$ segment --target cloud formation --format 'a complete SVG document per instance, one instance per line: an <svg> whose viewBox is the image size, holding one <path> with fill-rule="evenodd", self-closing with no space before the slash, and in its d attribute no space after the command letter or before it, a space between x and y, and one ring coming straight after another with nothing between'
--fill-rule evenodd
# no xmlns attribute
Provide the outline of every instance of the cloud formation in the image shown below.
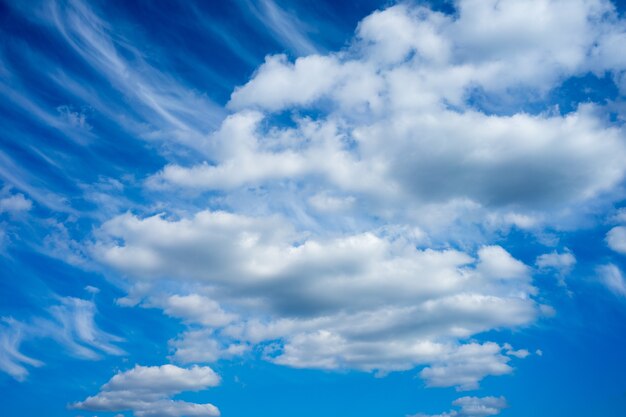
<svg viewBox="0 0 626 417"><path fill-rule="evenodd" d="M558 223L572 214L570 206L593 204L597 198L619 199L618 187L626 172L622 161L626 155L622 127L607 124L598 105L584 104L566 114L547 108L534 114L518 110L529 96L542 98L565 78L608 71L617 78L624 68L601 53L626 31L624 23L616 17L609 1L544 1L532 6L520 1L476 2L467 0L457 3L458 16L450 16L422 7L402 3L371 14L361 22L349 47L336 53L307 55L291 61L284 55L269 55L247 83L233 91L228 107L234 111L205 142L205 163L189 166L171 163L147 181L152 188L232 191L248 187L273 187L286 181L297 185L316 209L323 195L367 205L374 215L403 219L426 229L443 222L446 227L469 210L480 224L511 225L525 230ZM294 112L293 127L270 123L271 116L287 111ZM451 211L446 220L432 221L433 211ZM297 116L300 112L317 116ZM358 208L348 213L358 216Z"/></svg>
<svg viewBox="0 0 626 417"><path fill-rule="evenodd" d="M457 399L452 404L453 406L460 407L460 410L454 410L436 415L417 414L412 417L484 417L498 415L503 409L507 407L507 403L505 397L468 397L470 396Z"/></svg>
<svg viewBox="0 0 626 417"><path fill-rule="evenodd" d="M185 361L203 359L208 361L246 351L245 345L265 343L266 360L298 368L349 369L385 371L410 369L421 364L434 364L421 374L433 386L458 386L464 389L474 388L481 377L512 372L501 347L494 343L458 345L458 341L489 329L527 325L539 315L538 305L531 299L536 290L530 283L530 269L499 246L483 246L474 257L456 250L417 250L406 237L381 236L370 233L327 239L306 238L276 218L255 218L223 212L203 211L190 218L171 220L158 216L141 219L128 213L106 223L99 232L101 240L91 248L98 259L128 277L131 282L149 284L159 279L186 282L208 295L196 294L161 296L149 289L147 304L163 308L165 313L220 332L213 334L217 342L209 343L211 332L188 332L172 344L176 349L174 359ZM212 347L205 352L200 342Z"/></svg>
<svg viewBox="0 0 626 417"><path fill-rule="evenodd" d="M10 318L2 318L0 325L0 369L18 380L24 380L28 374L27 366L42 366L43 362L29 357L21 353L19 349L22 343L28 342L39 339L51 339L58 343L66 352L75 357L85 360L96 360L101 358L103 354L112 355L122 355L126 353L115 344L124 340L100 329L95 322L96 306L93 301L70 297L60 297L57 304L53 305L47 309L48 316L33 317L29 322L23 322Z"/></svg>
<svg viewBox="0 0 626 417"><path fill-rule="evenodd" d="M195 366L188 368L181 368L173 365L151 366L144 366L136 365L133 369L117 373L110 381L103 385L99 393L84 400L71 405L72 408L85 410L114 412L119 411L132 411L136 417L197 417L219 416L219 410L211 404L201 404L169 399L174 395L187 391L198 391L219 385L221 379L211 368Z"/></svg>
<svg viewBox="0 0 626 417"><path fill-rule="evenodd" d="M171 342L174 362L191 363L248 354L255 345L266 360L291 367L385 372L422 367L420 374L428 386L454 386L464 390L476 388L483 377L511 373L511 357L524 358L528 351L472 338L489 330L531 325L548 307L536 303L531 269L500 246L485 244L481 230L542 230L547 227L567 227L569 219L586 213L569 210L572 205L584 207L617 200L626 171L624 133L620 125L607 123L599 104L582 104L566 113L548 107L536 112L520 111L528 97L544 97L565 79L588 73L609 73L617 80L623 67L606 52L625 29L609 1L543 1L534 5L512 0L503 2L460 0L454 17L412 4L396 4L362 19L349 46L335 53L310 53L292 60L283 54L269 55L248 82L234 90L227 105L231 114L192 147L204 162L196 164L169 163L144 183L153 192L216 196L222 210L194 208L148 216L127 213L111 218L97 230L88 250L97 261L126 278L132 289L122 303L158 307L187 323L188 329ZM577 261L568 251L543 254L535 261L540 270L555 270L562 280ZM464 250L452 248L458 232ZM175 293L160 291L162 281ZM265 12L272 11L271 3L262 3ZM289 122L275 123L287 113Z"/></svg>
<svg viewBox="0 0 626 417"><path fill-rule="evenodd" d="M154 160L136 170L137 155L128 150L128 166L114 166L108 174L78 185L79 200L56 195L17 162L0 150L0 176L19 191L0 193L0 215L15 216L35 208L50 209L49 253L74 265L99 271L128 293L117 301L121 307L156 308L181 323L180 333L169 341L171 365L139 366L116 375L96 393L73 407L93 411L131 411L138 417L219 415L216 406L177 400L177 394L217 386L220 377L203 364L236 358L259 359L294 368L365 371L379 375L414 369L426 386L476 390L484 377L511 374L517 361L529 356L528 346L515 346L510 330L531 326L551 310L532 275L553 271L562 283L578 262L573 253L558 244L559 232L578 229L581 218L591 223L624 197L626 142L616 103L575 99L573 108L559 108L550 98L568 80L602 76L622 94L626 91L626 61L621 49L626 39L626 23L608 0L457 0L451 15L409 2L391 5L364 17L343 49L327 53L309 37L309 28L275 1L238 2L238 10L261 23L287 53L272 53L219 104L173 68L193 67L194 62L169 62L157 52L140 50L144 35L128 38L134 27L121 20L110 22L84 1L45 1L32 9L16 4L7 7L66 47L61 56L72 56L106 87L106 95L90 89L91 82L67 68L47 72L40 77L75 101L89 103L92 110L56 103L51 107L9 76L11 63L0 66L0 89L29 120L72 141L81 159L111 136L116 139L115 155L139 139L142 146L155 147ZM88 359L121 354L120 339L97 328L94 302L65 296L42 317L24 323L5 319L0 336L0 369L21 381L39 361L20 353L20 346L35 338L53 338L72 356ZM438 416L480 417L498 414L507 405L503 397L463 397L452 403L457 409ZM598 267L598 280L615 295L626 296L626 282L618 263ZM622 212L605 237L609 249L626 254L626 231ZM77 179L57 161L33 145L32 150L74 187ZM239 42L192 7L204 25L236 47ZM520 250L510 232L522 232L540 251ZM45 56L15 55L25 62L47 68ZM72 236L66 226L74 221L89 231ZM239 47L239 56L254 63L254 56ZM0 244L9 230L0 223Z"/></svg>

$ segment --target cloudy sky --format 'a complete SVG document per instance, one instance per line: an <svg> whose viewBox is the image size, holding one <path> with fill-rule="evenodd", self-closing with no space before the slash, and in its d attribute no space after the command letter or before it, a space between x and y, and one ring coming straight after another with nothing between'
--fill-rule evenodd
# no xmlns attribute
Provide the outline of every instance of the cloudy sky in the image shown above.
<svg viewBox="0 0 626 417"><path fill-rule="evenodd" d="M0 0L0 414L8 416L137 417L431 417L624 416L626 408L626 4L604 0L538 0L290 1L286 0L156 1Z"/></svg>

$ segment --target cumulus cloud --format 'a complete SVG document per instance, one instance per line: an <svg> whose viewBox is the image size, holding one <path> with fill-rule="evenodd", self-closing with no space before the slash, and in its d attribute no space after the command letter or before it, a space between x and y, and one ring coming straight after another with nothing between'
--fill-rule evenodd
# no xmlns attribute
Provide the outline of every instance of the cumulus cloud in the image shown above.
<svg viewBox="0 0 626 417"><path fill-rule="evenodd" d="M543 254L538 257L536 261L536 264L539 268L552 269L559 271L559 273L566 274L570 272L573 267L576 263L576 259L572 253L567 251L567 252L562 253L554 252Z"/></svg>
<svg viewBox="0 0 626 417"><path fill-rule="evenodd" d="M159 366L144 366L136 365L133 369L118 373L108 382L102 386L99 393L84 400L71 405L71 408L95 411L132 411L136 417L165 417L220 416L219 410L211 404L201 404L169 399L175 395L187 391L199 391L219 385L221 379L211 368L207 367L194 366L190 368L182 368L170 364Z"/></svg>
<svg viewBox="0 0 626 417"><path fill-rule="evenodd" d="M32 202L26 198L23 194L18 193L0 199L0 213L15 213L27 211L32 208Z"/></svg>
<svg viewBox="0 0 626 417"><path fill-rule="evenodd" d="M623 297L626 297L626 280L623 275L619 267L613 264L606 264L598 267L597 271L601 282L604 286L616 295Z"/></svg>
<svg viewBox="0 0 626 417"><path fill-rule="evenodd" d="M529 351L473 338L486 331L530 325L550 306L537 306L530 268L501 246L485 243L486 229L539 231L585 211L570 208L616 201L626 173L624 128L605 118L601 104L582 104L566 114L550 108L532 112L522 111L529 97L539 100L570 77L609 72L617 82L626 68L626 62L614 56L626 29L610 3L603 0L540 0L532 4L515 0L458 0L454 16L412 4L398 4L373 13L359 23L352 41L341 51L320 54L271 1L262 2L257 10L278 39L294 34L292 48L310 54L292 59L282 54L268 56L248 81L234 90L226 107L232 112L206 134L200 117L212 111L213 104L192 94L198 109L184 105L185 92L155 71L134 71L105 35L108 28L77 1L53 22L75 51L122 91L130 90L148 120L164 120L164 128L193 152L194 158L173 159L146 181L146 187L167 200L154 206L173 208L152 217L127 213L110 218L95 231L87 252L109 270L126 278L132 290L125 302L161 308L165 314L182 320L188 327L169 343L175 363L211 362L258 352L267 361L296 368L349 369L381 373L418 368L427 386L475 390L484 376L511 374L513 362L529 355ZM127 389L117 388L113 378L99 393L76 406L100 410L134 410L136 415L195 415L195 407L212 407L169 400L179 390L159 391L143 403L115 403ZM485 416L498 414L506 404L503 398L463 397L453 404L461 408L442 415ZM535 266L565 276L577 262L571 252L539 255ZM604 284L617 294L625 293L624 280L618 268L609 264L600 270ZM209 209L176 203L168 194L209 196ZM610 231L606 238L610 248L621 248L620 226ZM135 368L117 379L149 372ZM463 239L454 240L450 228L456 227ZM172 91L157 87L162 78Z"/></svg>
<svg viewBox="0 0 626 417"><path fill-rule="evenodd" d="M486 417L500 414L501 411L507 407L507 403L505 397L468 397L470 396L457 399L453 402L453 406L460 407L459 411L455 410L436 415L417 414L411 417Z"/></svg>
<svg viewBox="0 0 626 417"><path fill-rule="evenodd" d="M434 386L474 387L483 376L512 372L498 344L459 344L460 340L490 329L525 325L535 320L538 309L531 297L536 291L530 282L530 269L499 246L484 246L474 256L455 250L416 249L413 241L403 234L390 236L368 233L321 239L300 235L278 218L259 218L224 212L202 211L189 218L168 219L160 215L143 219L127 213L104 224L98 233L100 240L91 247L95 257L139 285L165 279L186 282L212 296L193 295L153 296L149 302L164 309L164 313L220 331L189 331L172 343L174 359L184 362L211 361L244 353L252 344L263 344L266 360L292 367L376 371L407 370L419 365L433 364L421 374Z"/></svg>
<svg viewBox="0 0 626 417"><path fill-rule="evenodd" d="M560 253L553 251L554 252L543 254L538 256L535 263L540 270L545 271L553 271L558 278L559 285L565 286L565 277L570 274L570 273L576 264L576 258L571 252L567 251Z"/></svg>
<svg viewBox="0 0 626 417"><path fill-rule="evenodd" d="M221 327L235 320L238 316L226 312L221 308L217 302L206 297L196 294L184 295L186 296L174 295L170 296L163 300L155 303L161 307L165 313L171 316L180 318L188 322L202 324L209 327L214 326Z"/></svg>
<svg viewBox="0 0 626 417"><path fill-rule="evenodd" d="M607 233L606 237L606 241L610 249L614 251L622 254L626 254L626 226L618 226L613 228Z"/></svg>
<svg viewBox="0 0 626 417"><path fill-rule="evenodd" d="M617 199L615 189L626 173L623 161L626 156L622 127L607 124L597 105L585 104L565 115L549 110L533 114L519 111L518 91L524 98L541 97L568 77L607 71L620 72L622 63L610 60L604 52L626 29L607 0L581 1L544 0L532 5L517 1L462 1L457 2L458 15L451 16L409 4L395 5L367 16L359 25L350 47L334 53L308 55L291 61L284 55L268 56L249 81L233 91L228 107L234 111L204 145L205 163L189 166L170 164L149 179L148 186L202 190L227 190L271 185L287 181L306 185L303 197L317 211L330 207L350 208L349 201L332 195L363 199L373 215L400 218L407 216L423 229L433 225L425 211L440 212L447 208L455 213L446 217L448 225L472 204L478 222L531 229L558 222L571 213L571 204L591 204L599 195ZM315 117L295 117L293 127L267 122L273 114L293 109L320 114ZM496 103L497 112L482 107L480 97ZM589 55L599 56L590 64ZM347 210L355 216L359 209Z"/></svg>

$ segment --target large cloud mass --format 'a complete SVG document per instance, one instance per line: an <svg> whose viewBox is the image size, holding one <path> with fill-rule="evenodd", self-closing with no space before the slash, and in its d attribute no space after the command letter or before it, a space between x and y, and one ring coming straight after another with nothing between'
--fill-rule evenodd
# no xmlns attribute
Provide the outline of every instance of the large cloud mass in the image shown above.
<svg viewBox="0 0 626 417"><path fill-rule="evenodd" d="M172 158L143 182L145 194L158 200L147 210L108 216L85 245L84 254L117 278L122 276L129 294L118 302L127 306L155 307L184 323L186 329L170 341L172 361L179 364L203 363L249 355L289 367L385 373L418 368L427 386L474 390L484 377L511 374L513 357L524 358L528 353L484 336L485 332L529 326L552 308L542 305L533 281L533 268L516 258L506 244L506 233L515 228L540 234L548 228L576 227L572 220L623 198L626 152L623 126L607 118L604 103L582 103L569 110L542 104L565 80L590 74L609 77L623 92L626 66L619 47L626 38L626 26L607 0L458 0L454 16L406 2L373 13L361 21L351 42L339 52L318 54L307 43L297 42L310 55L291 58L284 54L268 55L248 81L234 90L226 106L230 114L208 128L201 115L214 107L196 97L197 108L184 104L184 89L173 88L168 107L159 107L158 75L139 59L151 81L131 97L160 114L161 135L169 134L189 157ZM176 393L217 385L218 378L209 367L138 367L113 377L97 394L74 406L98 411L131 410L138 416L217 415L215 406L171 400ZM97 37L105 32L103 25L92 19L97 30L81 43L73 39L90 32L71 19L72 25L56 22L72 47L120 88L131 90L142 75L126 67L113 46ZM507 405L502 397L464 397L453 403L461 409L441 416L493 416ZM539 269L558 271L562 279L577 263L573 253L553 251L536 258ZM602 268L605 285L624 295L624 281L616 265ZM607 245L624 254L624 226L617 226L607 234ZM4 210L26 210L31 206L18 198L2 200ZM90 14L85 6L75 9L79 16ZM0 358L0 367L13 362Z"/></svg>

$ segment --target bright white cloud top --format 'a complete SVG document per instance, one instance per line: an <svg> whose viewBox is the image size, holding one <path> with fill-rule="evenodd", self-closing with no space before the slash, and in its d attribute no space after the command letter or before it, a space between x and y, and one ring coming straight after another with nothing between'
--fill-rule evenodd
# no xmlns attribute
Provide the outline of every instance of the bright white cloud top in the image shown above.
<svg viewBox="0 0 626 417"><path fill-rule="evenodd" d="M128 371L118 373L106 384L101 388L101 392L83 401L72 405L73 408L101 411L125 411L130 410L138 417L195 417L220 416L217 408L211 404L200 404L168 399L173 395L186 391L196 391L219 385L220 379L211 368L194 366L188 369L177 367L173 365L150 367L136 366Z"/></svg>

